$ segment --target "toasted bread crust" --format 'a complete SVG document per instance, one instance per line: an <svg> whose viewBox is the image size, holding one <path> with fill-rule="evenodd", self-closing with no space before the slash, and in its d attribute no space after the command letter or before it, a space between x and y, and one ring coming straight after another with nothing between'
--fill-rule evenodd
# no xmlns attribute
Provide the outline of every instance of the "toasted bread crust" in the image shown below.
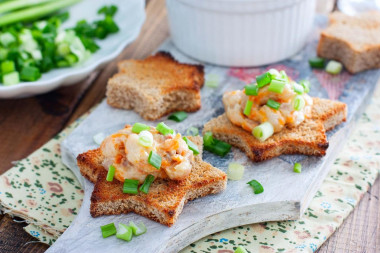
<svg viewBox="0 0 380 253"><path fill-rule="evenodd" d="M107 103L111 106L122 109L133 109L143 117L148 120L155 120L174 111L183 111L192 112L201 109L201 101L200 90L204 84L204 69L202 65L195 65L179 63L168 52L158 52L158 53L143 60L126 60L118 63L119 73L115 74L108 82L107 87Z"/></svg>
<svg viewBox="0 0 380 253"><path fill-rule="evenodd" d="M164 179L156 179L152 184L148 194L140 193L136 195L124 194L122 190L123 183L116 180L109 182L105 180L107 172L101 165L103 158L99 149L94 149L81 154L77 157L78 165L83 176L95 183L94 190L91 197L91 201L90 212L93 217L133 212L141 215L168 226L173 225L182 211L184 205L187 201L204 196L217 193L225 189L227 181L227 177L225 173L207 163L202 161L201 155L196 156L195 163L191 173L185 180L179 181ZM199 147L202 151L202 142L200 137L190 137Z"/></svg>
<svg viewBox="0 0 380 253"><path fill-rule="evenodd" d="M342 122L346 120L347 108L345 104L340 102L324 99L314 98L313 115L313 119L307 119L297 127L293 128L285 128L280 132L275 134L263 142L258 141L252 134L231 123L225 113L205 124L203 132L211 131L215 138L226 142L244 151L249 158L256 162L263 161L284 154L300 154L320 156L324 156L329 145L325 134L327 126L330 130Z"/></svg>

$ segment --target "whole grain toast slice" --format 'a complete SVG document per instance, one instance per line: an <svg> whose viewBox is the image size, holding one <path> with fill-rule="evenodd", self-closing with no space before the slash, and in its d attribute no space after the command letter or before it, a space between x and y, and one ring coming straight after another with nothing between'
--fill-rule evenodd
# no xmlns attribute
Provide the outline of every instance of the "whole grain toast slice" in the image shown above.
<svg viewBox="0 0 380 253"><path fill-rule="evenodd" d="M321 35L317 50L318 56L325 58L337 60L343 63L347 70L352 73L356 73L367 69L380 68L380 12L376 11L371 11L354 16L347 15L339 12L335 12L330 15L330 23L328 27L320 33Z"/></svg>
<svg viewBox="0 0 380 253"><path fill-rule="evenodd" d="M230 122L225 113L211 120L205 124L203 132L211 131L215 138L226 142L242 150L251 159L256 162L262 161L284 154L300 154L321 156L326 154L326 150L329 145L325 132L332 129L337 125L346 120L347 110L346 104L336 101L325 99L313 98L313 110L312 112L313 118L307 119L302 123L296 127L292 128L285 128L272 136L263 142L258 141L252 134L235 125Z"/></svg>
<svg viewBox="0 0 380 253"><path fill-rule="evenodd" d="M174 111L184 111L191 112L199 110L201 106L201 99L200 90L204 83L204 70L202 65L195 65L179 63L168 52L158 52L158 53L143 60L127 60L123 61L118 64L119 72L112 77L108 82L106 95L108 104L113 107L125 109L133 109L143 117L148 120L155 120Z"/></svg>
<svg viewBox="0 0 380 253"><path fill-rule="evenodd" d="M185 203L190 200L211 194L215 194L224 190L227 183L227 177L225 173L209 164L203 161L201 156L203 143L201 137L188 137L199 146L200 153L195 158L195 162L190 175L185 180L177 181L166 179L157 179L152 183L148 194L141 193L134 195L122 193L123 183L115 179L111 182L106 181L107 172L101 164L103 158L99 149L91 150L78 156L77 159L81 174L95 184L91 199L90 213L94 217L105 215L110 215L134 212L165 225L170 226L174 224L182 210Z"/></svg>

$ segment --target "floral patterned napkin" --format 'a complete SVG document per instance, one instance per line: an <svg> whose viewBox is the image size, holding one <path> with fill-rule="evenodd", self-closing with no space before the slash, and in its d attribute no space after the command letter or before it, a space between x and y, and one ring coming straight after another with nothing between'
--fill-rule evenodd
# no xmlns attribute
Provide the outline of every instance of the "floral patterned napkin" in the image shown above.
<svg viewBox="0 0 380 253"><path fill-rule="evenodd" d="M379 173L380 161L380 85L374 94L374 98L360 119L356 129L351 135L343 151L332 166L330 172L302 218L296 221L270 222L242 226L226 230L206 237L188 246L181 252L207 252L232 253L237 246L241 245L251 252L314 252L342 223L376 179ZM83 192L78 181L70 170L61 163L59 144L65 136L71 132L86 116L86 114L70 126L28 157L18 162L15 166L0 177L0 206L3 211L15 216L23 217L29 224L25 230L40 241L51 245L56 239L70 224L80 207L83 196Z"/></svg>

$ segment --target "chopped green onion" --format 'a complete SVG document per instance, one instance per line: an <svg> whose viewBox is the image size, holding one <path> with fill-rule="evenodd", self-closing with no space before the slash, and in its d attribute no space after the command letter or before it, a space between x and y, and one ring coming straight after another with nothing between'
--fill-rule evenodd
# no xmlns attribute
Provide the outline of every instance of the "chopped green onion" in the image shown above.
<svg viewBox="0 0 380 253"><path fill-rule="evenodd" d="M199 131L198 128L194 127L191 127L186 130L186 135L191 136L197 136L199 135Z"/></svg>
<svg viewBox="0 0 380 253"><path fill-rule="evenodd" d="M140 123L135 123L132 128L132 132L135 133L139 134L142 131L146 130L150 130L150 127L144 124Z"/></svg>
<svg viewBox="0 0 380 253"><path fill-rule="evenodd" d="M301 173L302 167L300 163L295 163L294 166L293 171L296 173Z"/></svg>
<svg viewBox="0 0 380 253"><path fill-rule="evenodd" d="M251 95L256 96L258 95L258 91L259 91L258 85L254 84L250 85L245 86L245 94L249 96Z"/></svg>
<svg viewBox="0 0 380 253"><path fill-rule="evenodd" d="M119 240L120 239L127 241L131 241L133 234L133 229L129 226L126 225L122 223L119 223L119 228L116 234L116 236Z"/></svg>
<svg viewBox="0 0 380 253"><path fill-rule="evenodd" d="M123 187L123 193L134 194L138 194L138 186L139 182L138 180L130 179L125 179Z"/></svg>
<svg viewBox="0 0 380 253"><path fill-rule="evenodd" d="M270 74L271 79L275 79L281 77L281 75L279 71L275 69L271 69L267 72Z"/></svg>
<svg viewBox="0 0 380 253"><path fill-rule="evenodd" d="M311 68L317 68L321 69L324 68L325 61L323 58L315 57L314 57L309 59L309 64Z"/></svg>
<svg viewBox="0 0 380 253"><path fill-rule="evenodd" d="M247 183L248 184L253 188L255 194L259 194L263 192L264 191L263 187L259 182L255 180L252 180Z"/></svg>
<svg viewBox="0 0 380 253"><path fill-rule="evenodd" d="M230 151L231 147L231 145L225 142L215 139L213 139L213 143L209 145L204 145L204 148L208 151L220 156L223 157Z"/></svg>
<svg viewBox="0 0 380 253"><path fill-rule="evenodd" d="M301 85L295 82L293 84L293 88L296 93L302 95L304 92L304 87Z"/></svg>
<svg viewBox="0 0 380 253"><path fill-rule="evenodd" d="M307 80L302 80L298 83L302 86L303 86L305 94L306 92L307 94L310 90L310 82Z"/></svg>
<svg viewBox="0 0 380 253"><path fill-rule="evenodd" d="M250 116L252 105L253 107L253 101L249 100L247 100L246 105L244 111L244 115L249 116Z"/></svg>
<svg viewBox="0 0 380 253"><path fill-rule="evenodd" d="M342 71L343 65L339 62L332 60L330 61L329 61L325 69L326 72L332 74L337 75L335 74L339 74Z"/></svg>
<svg viewBox="0 0 380 253"><path fill-rule="evenodd" d="M178 111L180 112L176 112L169 116L168 119L178 122L180 122L184 120L188 117L188 114L187 113L183 111Z"/></svg>
<svg viewBox="0 0 380 253"><path fill-rule="evenodd" d="M212 132L209 131L207 132L203 135L203 142L205 146L209 146L212 145L213 141L214 141L213 137Z"/></svg>
<svg viewBox="0 0 380 253"><path fill-rule="evenodd" d="M3 76L3 85L8 86L16 84L20 82L19 75L19 73L15 71L4 75Z"/></svg>
<svg viewBox="0 0 380 253"><path fill-rule="evenodd" d="M305 100L302 95L298 95L294 97L293 102L293 106L294 110L299 111L303 109L305 105Z"/></svg>
<svg viewBox="0 0 380 253"><path fill-rule="evenodd" d="M281 94L283 91L286 84L284 81L280 80L272 79L272 80L268 88L268 92L269 91Z"/></svg>
<svg viewBox="0 0 380 253"><path fill-rule="evenodd" d="M34 81L38 80L41 76L40 70L38 68L34 67L33 67L25 66L27 67L23 67L20 73L20 79L23 81Z"/></svg>
<svg viewBox="0 0 380 253"><path fill-rule="evenodd" d="M252 132L253 136L257 139L262 142L264 141L273 135L274 131L272 124L268 122L265 122L255 127Z"/></svg>
<svg viewBox="0 0 380 253"><path fill-rule="evenodd" d="M112 165L110 165L108 171L106 179L106 181L110 181L109 182L113 181L114 176L116 168Z"/></svg>
<svg viewBox="0 0 380 253"><path fill-rule="evenodd" d="M157 169L160 169L162 160L161 156L154 151L151 151L148 158L148 163L150 164Z"/></svg>
<svg viewBox="0 0 380 253"><path fill-rule="evenodd" d="M189 149L193 151L194 155L195 155L199 154L199 150L197 145L195 144L185 136L184 138L183 136L183 139L186 143L187 144Z"/></svg>
<svg viewBox="0 0 380 253"><path fill-rule="evenodd" d="M279 109L281 104L278 102L271 99L268 99L267 103L266 104L267 106L273 109L277 110Z"/></svg>
<svg viewBox="0 0 380 253"><path fill-rule="evenodd" d="M3 61L1 64L1 73L3 74L7 74L15 71L15 65L13 61Z"/></svg>
<svg viewBox="0 0 380 253"><path fill-rule="evenodd" d="M248 253L244 247L240 246L238 246L234 252L235 253Z"/></svg>
<svg viewBox="0 0 380 253"><path fill-rule="evenodd" d="M146 147L150 147L152 146L154 141L152 133L146 130L144 130L139 133L138 143L142 146Z"/></svg>
<svg viewBox="0 0 380 253"><path fill-rule="evenodd" d="M228 179L233 180L238 180L242 179L244 173L245 167L239 163L231 162L230 164L229 162L227 174Z"/></svg>
<svg viewBox="0 0 380 253"><path fill-rule="evenodd" d="M15 42L16 42L16 40L15 36L8 32L7 32L0 34L0 42L4 47L8 47L11 44Z"/></svg>
<svg viewBox="0 0 380 253"><path fill-rule="evenodd" d="M166 135L170 134L174 134L174 130L169 127L163 122L160 123L156 126L157 132L158 130L161 134Z"/></svg>
<svg viewBox="0 0 380 253"><path fill-rule="evenodd" d="M140 187L139 189L140 191L146 193L146 195L149 191L150 186L153 181L154 181L155 177L153 175L149 174L145 179L143 183Z"/></svg>
<svg viewBox="0 0 380 253"><path fill-rule="evenodd" d="M11 12L3 15L0 18L0 26L2 26L17 22L35 19L45 16L48 14L55 12L66 7L70 5L72 5L79 1L80 0L68 0L64 1L60 0L62 1L51 1L41 6L35 6L16 11Z"/></svg>
<svg viewBox="0 0 380 253"><path fill-rule="evenodd" d="M96 144L100 145L106 137L104 133L100 132L93 136L93 139Z"/></svg>
<svg viewBox="0 0 380 253"><path fill-rule="evenodd" d="M117 230L116 232L116 228L114 224L115 223L111 223L100 227L101 229L102 234L103 238L106 238L112 235L116 234Z"/></svg>
<svg viewBox="0 0 380 253"><path fill-rule="evenodd" d="M206 80L205 84L206 86L211 88L215 88L219 86L219 76L215 74L209 74L206 76Z"/></svg>
<svg viewBox="0 0 380 253"><path fill-rule="evenodd" d="M257 76L256 77L256 81L259 88L261 88L270 83L271 79L270 73L267 72L261 75Z"/></svg>
<svg viewBox="0 0 380 253"><path fill-rule="evenodd" d="M132 229L133 233L133 235L138 236L142 234L146 233L147 229L144 223L142 222L140 222L137 226L132 220L131 222L130 220L129 225Z"/></svg>
<svg viewBox="0 0 380 253"><path fill-rule="evenodd" d="M64 56L69 54L71 51L69 46L68 43L63 42L63 43L58 44L57 51L57 52L60 56Z"/></svg>
<svg viewBox="0 0 380 253"><path fill-rule="evenodd" d="M289 80L289 79L285 71L283 70L281 70L280 73L282 79L286 82L290 81Z"/></svg>
<svg viewBox="0 0 380 253"><path fill-rule="evenodd" d="M98 14L102 14L102 13L109 16L114 16L118 9L118 7L114 5L109 5L111 6L104 6L100 9L98 10Z"/></svg>

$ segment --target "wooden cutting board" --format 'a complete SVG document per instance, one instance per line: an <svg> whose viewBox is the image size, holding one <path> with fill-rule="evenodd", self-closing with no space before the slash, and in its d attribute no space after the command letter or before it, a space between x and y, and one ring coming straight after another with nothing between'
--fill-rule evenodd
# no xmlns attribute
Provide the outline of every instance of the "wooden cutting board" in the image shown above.
<svg viewBox="0 0 380 253"><path fill-rule="evenodd" d="M207 87L202 88L202 110L190 114L185 121L178 123L163 118L155 122L147 122L132 111L120 110L109 107L105 102L101 103L75 131L61 145L63 161L77 176L84 185L85 195L82 207L77 217L69 228L47 252L91 252L104 251L115 252L121 250L132 252L176 252L191 243L209 234L240 225L269 221L298 219L305 210L328 172L329 167L341 149L355 124L356 119L364 109L378 78L378 72L372 71L352 76L344 72L338 76L331 76L321 71L312 71L307 64L307 59L314 55L316 42L312 41L304 50L294 57L281 63L261 68L243 69L232 69L205 65L206 78L209 73L219 76L220 86L215 89ZM75 160L78 154L97 147L92 137L99 132L110 134L122 128L125 124L139 122L154 125L162 121L183 134L190 126L198 127L201 131L203 124L224 112L221 99L224 92L243 88L247 81L271 67L285 70L294 80L309 79L312 84L310 95L328 98L334 97L348 104L348 121L327 134L330 144L326 157L321 158L296 155L281 156L262 163L253 163L239 150L235 148L225 157L221 158L205 151L203 155L205 161L224 171L232 161L244 164L246 168L243 179L239 181L228 181L227 189L222 193L194 200L186 204L176 224L169 228L135 214L108 216L93 218L89 214L90 198L94 186L80 175ZM149 231L127 243L114 237L103 239L99 227L109 223L127 223L132 220L136 222L144 221ZM171 53L180 61L194 63L194 61L182 54L168 41L160 48ZM253 179L259 180L264 188L264 193L255 196L251 188L245 183ZM302 163L302 174L293 173L293 165L296 161Z"/></svg>

